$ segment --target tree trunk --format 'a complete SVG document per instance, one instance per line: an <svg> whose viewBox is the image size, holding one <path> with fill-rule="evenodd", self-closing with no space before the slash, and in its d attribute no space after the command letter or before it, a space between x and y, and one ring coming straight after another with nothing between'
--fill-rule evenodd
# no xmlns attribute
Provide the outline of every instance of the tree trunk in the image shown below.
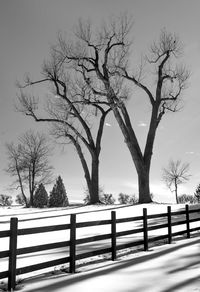
<svg viewBox="0 0 200 292"><path fill-rule="evenodd" d="M94 152L92 153L92 157L91 176L90 174L87 163L79 143L75 140L73 136L69 135L68 136L73 143L79 156L83 169L89 194L90 200L89 204L95 204L100 202L99 197L99 160L98 156L100 156Z"/></svg>
<svg viewBox="0 0 200 292"><path fill-rule="evenodd" d="M120 109L114 105L112 102L114 98L115 94L111 89L111 95L107 96L108 100L111 104L114 115L125 139L125 142L128 148L137 171L138 177L139 203L148 203L152 202L150 195L149 180L149 173L152 151L153 143L149 144L149 148L146 146L148 149L148 153L146 153L146 157L144 157L141 150L136 136L131 124L130 118L126 108L122 102ZM156 136L153 132L152 135ZM154 140L154 136L152 140ZM147 142L148 144L149 138Z"/></svg>
<svg viewBox="0 0 200 292"><path fill-rule="evenodd" d="M31 166L29 166L29 192L30 198L29 203L29 207L33 207L33 196L32 181L32 175Z"/></svg>
<svg viewBox="0 0 200 292"><path fill-rule="evenodd" d="M138 171L138 177L139 199L139 203L148 203L152 202L151 196L150 196L149 179L149 171Z"/></svg>
<svg viewBox="0 0 200 292"><path fill-rule="evenodd" d="M177 180L175 177L175 191L176 201L177 205L179 203L178 200L178 191Z"/></svg>
<svg viewBox="0 0 200 292"><path fill-rule="evenodd" d="M16 168L19 182L22 196L25 203L26 208L30 207L29 206L28 201L27 203L27 199L25 195L23 186L21 177L19 168L17 162L16 163Z"/></svg>
<svg viewBox="0 0 200 292"><path fill-rule="evenodd" d="M31 189L30 196L30 207L34 207L33 198L33 191Z"/></svg>
<svg viewBox="0 0 200 292"><path fill-rule="evenodd" d="M100 203L99 194L99 158L94 155L92 158L91 178L90 183L89 193L90 197L90 204L93 204Z"/></svg>

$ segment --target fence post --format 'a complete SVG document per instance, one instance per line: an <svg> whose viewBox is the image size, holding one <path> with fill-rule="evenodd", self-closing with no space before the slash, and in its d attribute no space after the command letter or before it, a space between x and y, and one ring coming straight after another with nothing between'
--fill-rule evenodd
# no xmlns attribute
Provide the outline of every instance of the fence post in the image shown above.
<svg viewBox="0 0 200 292"><path fill-rule="evenodd" d="M116 213L117 212L113 211L111 213L111 236L112 252L112 261L116 260Z"/></svg>
<svg viewBox="0 0 200 292"><path fill-rule="evenodd" d="M190 226L189 211L189 205L187 205L185 206L186 216L186 222L187 234L187 238L190 238Z"/></svg>
<svg viewBox="0 0 200 292"><path fill-rule="evenodd" d="M70 273L75 273L76 265L76 214L71 214L70 219L70 265L69 269Z"/></svg>
<svg viewBox="0 0 200 292"><path fill-rule="evenodd" d="M148 229L147 214L147 209L145 208L143 208L143 221L144 237L144 251L148 251Z"/></svg>
<svg viewBox="0 0 200 292"><path fill-rule="evenodd" d="M8 277L8 291L11 291L15 289L16 279L16 268L17 250L17 236L18 222L18 218L11 218L10 221L10 232L9 251L9 258Z"/></svg>
<svg viewBox="0 0 200 292"><path fill-rule="evenodd" d="M167 207L167 211L168 225L168 244L171 244L172 240L172 227L171 222L172 224L171 219L171 206L169 206Z"/></svg>

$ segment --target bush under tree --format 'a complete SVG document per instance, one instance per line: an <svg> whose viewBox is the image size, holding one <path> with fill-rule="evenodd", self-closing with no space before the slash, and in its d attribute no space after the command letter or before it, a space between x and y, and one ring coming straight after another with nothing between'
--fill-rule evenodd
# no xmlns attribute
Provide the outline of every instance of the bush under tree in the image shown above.
<svg viewBox="0 0 200 292"><path fill-rule="evenodd" d="M29 199L30 198L26 197L26 202L23 195L21 194L17 194L16 197L15 202L20 205L27 206L25 207L29 206Z"/></svg>
<svg viewBox="0 0 200 292"><path fill-rule="evenodd" d="M86 194L86 195L83 200L84 204L87 205L90 203L90 198L89 194Z"/></svg>
<svg viewBox="0 0 200 292"><path fill-rule="evenodd" d="M0 195L0 206L11 206L12 204L12 197L7 195L1 194Z"/></svg>
<svg viewBox="0 0 200 292"><path fill-rule="evenodd" d="M136 204L140 203L139 202L139 198L134 194L135 195L131 195L130 198L130 202L129 203L133 205Z"/></svg>
<svg viewBox="0 0 200 292"><path fill-rule="evenodd" d="M41 183L38 187L34 195L33 199L33 203L34 207L41 208L42 208L48 205L48 194L43 184Z"/></svg>
<svg viewBox="0 0 200 292"><path fill-rule="evenodd" d="M56 181L55 185L53 187L52 191L50 192L49 203L49 207L59 207L68 206L69 204L68 198L67 195L66 190L61 177L59 175L58 178Z"/></svg>
<svg viewBox="0 0 200 292"><path fill-rule="evenodd" d="M183 204L187 203L191 204L195 204L197 203L197 199L196 197L192 195L183 194L179 196L178 197L178 203Z"/></svg>
<svg viewBox="0 0 200 292"><path fill-rule="evenodd" d="M130 195L122 193L120 193L118 197L118 200L120 204L128 204L133 205L138 203L138 197L137 199L136 195Z"/></svg>
<svg viewBox="0 0 200 292"><path fill-rule="evenodd" d="M85 192L85 196L83 200L84 204L86 205L93 204L91 198L90 193L88 189L86 189ZM100 202L97 203L103 203L101 198L104 196L104 190L102 186L99 187L99 192L98 197L99 195Z"/></svg>
<svg viewBox="0 0 200 292"><path fill-rule="evenodd" d="M105 194L101 195L100 199L103 204L107 205L111 205L115 203L115 199L114 199L112 194Z"/></svg>
<svg viewBox="0 0 200 292"><path fill-rule="evenodd" d="M199 204L200 202L200 185L199 183L194 194Z"/></svg>
<svg viewBox="0 0 200 292"><path fill-rule="evenodd" d="M130 204L130 195L122 193L119 193L118 200L120 204Z"/></svg>

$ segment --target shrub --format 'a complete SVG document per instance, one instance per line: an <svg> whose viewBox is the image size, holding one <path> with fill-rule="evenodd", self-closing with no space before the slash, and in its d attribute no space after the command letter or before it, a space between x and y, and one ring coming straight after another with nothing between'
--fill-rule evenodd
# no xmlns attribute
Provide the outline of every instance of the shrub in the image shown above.
<svg viewBox="0 0 200 292"><path fill-rule="evenodd" d="M34 207L40 208L44 208L43 207L48 205L48 195L46 190L43 184L41 183L38 187L34 195L33 199L33 203Z"/></svg>
<svg viewBox="0 0 200 292"><path fill-rule="evenodd" d="M119 200L120 204L129 204L133 205L138 203L138 197L137 199L136 195L130 195L122 193L120 193L118 197L118 202Z"/></svg>
<svg viewBox="0 0 200 292"><path fill-rule="evenodd" d="M20 194L19 193L16 197L15 201L16 203L21 205L25 205L25 202L22 195Z"/></svg>
<svg viewBox="0 0 200 292"><path fill-rule="evenodd" d="M129 203L133 205L138 203L138 196L137 198L135 194L133 195L131 195L130 198L130 202Z"/></svg>
<svg viewBox="0 0 200 292"><path fill-rule="evenodd" d="M69 204L66 192L65 187L62 180L60 176L59 175L57 180L50 194L49 203L49 207L59 207L68 206Z"/></svg>
<svg viewBox="0 0 200 292"><path fill-rule="evenodd" d="M101 195L100 199L102 203L107 204L105 205L110 205L114 204L115 200L116 199L114 199L112 194L105 194Z"/></svg>
<svg viewBox="0 0 200 292"><path fill-rule="evenodd" d="M150 197L152 200L153 202L154 198L154 194L152 193L150 193Z"/></svg>
<svg viewBox="0 0 200 292"><path fill-rule="evenodd" d="M85 193L85 196L83 200L84 204L90 204L90 197L88 189L86 189L84 193ZM100 201L102 201L101 198L103 196L104 192L103 188L101 185L99 188L99 197Z"/></svg>
<svg viewBox="0 0 200 292"><path fill-rule="evenodd" d="M192 195L183 194L179 196L178 199L178 203L183 204L187 203L194 204L198 202L196 197Z"/></svg>
<svg viewBox="0 0 200 292"><path fill-rule="evenodd" d="M122 193L119 193L118 200L120 204L130 204L130 199L131 199L130 195Z"/></svg>
<svg viewBox="0 0 200 292"><path fill-rule="evenodd" d="M18 194L16 197L15 201L16 203L24 206L25 205L26 207L26 203L24 198L22 194ZM28 207L30 202L29 198L26 198L27 202L27 207Z"/></svg>
<svg viewBox="0 0 200 292"><path fill-rule="evenodd" d="M12 197L7 195L1 194L0 195L0 206L11 206L12 204Z"/></svg>
<svg viewBox="0 0 200 292"><path fill-rule="evenodd" d="M89 194L86 194L85 198L83 200L84 204L86 205L90 203L90 198Z"/></svg>
<svg viewBox="0 0 200 292"><path fill-rule="evenodd" d="M196 198L198 203L200 203L200 184L199 184L196 189L195 193L194 194Z"/></svg>

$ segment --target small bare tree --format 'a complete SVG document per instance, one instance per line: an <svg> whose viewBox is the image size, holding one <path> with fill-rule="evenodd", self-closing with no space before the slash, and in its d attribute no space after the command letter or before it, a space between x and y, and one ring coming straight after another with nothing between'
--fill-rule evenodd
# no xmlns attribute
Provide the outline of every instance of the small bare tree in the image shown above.
<svg viewBox="0 0 200 292"><path fill-rule="evenodd" d="M49 164L48 158L50 154L50 148L48 145L46 137L43 135L38 133L36 134L31 131L29 131L22 135L19 139L18 145L11 143L6 144L7 153L8 157L8 166L6 172L17 179L13 183L17 188L20 188L21 193L26 206L26 207L33 206L33 198L36 188L40 183L47 184L52 182L52 168ZM29 201L27 196L25 190L28 186L29 192Z"/></svg>
<svg viewBox="0 0 200 292"><path fill-rule="evenodd" d="M13 183L12 185L16 185L18 190L19 187L23 198L23 202L24 202L26 207L28 207L29 204L26 196L24 190L24 186L22 177L23 171L23 162L21 154L21 146L19 145L14 145L14 143L13 143L6 144L6 145L8 160L8 168L7 166L6 172L10 174L12 177L16 177L16 179Z"/></svg>
<svg viewBox="0 0 200 292"><path fill-rule="evenodd" d="M177 160L175 161L171 160L167 168L163 168L162 178L171 192L175 192L175 195L177 204L179 203L178 198L178 185L182 184L188 181L190 177L189 173L188 175L189 169L189 163L184 163L182 164L181 160Z"/></svg>

